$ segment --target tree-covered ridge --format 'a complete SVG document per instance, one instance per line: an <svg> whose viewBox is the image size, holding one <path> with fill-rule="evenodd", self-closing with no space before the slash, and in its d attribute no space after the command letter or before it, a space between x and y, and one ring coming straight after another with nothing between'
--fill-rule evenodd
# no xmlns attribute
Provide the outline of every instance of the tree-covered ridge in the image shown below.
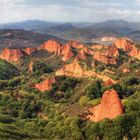
<svg viewBox="0 0 140 140"><path fill-rule="evenodd" d="M14 66L8 62L1 59L0 60L0 80L6 80L11 78L19 74L19 70Z"/></svg>

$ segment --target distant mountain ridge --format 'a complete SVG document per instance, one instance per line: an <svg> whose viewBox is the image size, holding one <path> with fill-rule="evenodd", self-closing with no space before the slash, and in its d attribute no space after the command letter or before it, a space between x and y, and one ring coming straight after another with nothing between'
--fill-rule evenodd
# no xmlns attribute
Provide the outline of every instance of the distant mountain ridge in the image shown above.
<svg viewBox="0 0 140 140"><path fill-rule="evenodd" d="M19 29L30 30L41 33L46 34L47 34L68 40L78 40L81 42L92 42L93 40L107 36L112 37L125 37L125 36L132 39L137 42L140 42L140 22L130 22L122 20L118 19L120 20L109 20L97 23L84 22L74 23L57 22L53 22L37 20L29 20L21 22L19 22L4 24L0 25L0 29Z"/></svg>

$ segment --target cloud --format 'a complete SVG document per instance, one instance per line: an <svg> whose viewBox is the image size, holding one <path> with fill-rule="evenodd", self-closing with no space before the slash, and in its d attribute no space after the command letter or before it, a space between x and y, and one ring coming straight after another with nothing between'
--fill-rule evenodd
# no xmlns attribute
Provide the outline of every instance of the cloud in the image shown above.
<svg viewBox="0 0 140 140"><path fill-rule="evenodd" d="M140 17L140 13L139 8L133 7L132 6L134 2L140 2L140 0L131 0L127 2L128 0L123 0L125 1L119 0L118 1L112 0L0 0L1 9L0 16L0 21L1 23L18 21L30 19L37 19L53 21L73 21L71 22L80 21L88 21L95 22L110 19L118 19L123 18L123 19L136 21ZM128 3L126 5L125 2L126 2Z"/></svg>

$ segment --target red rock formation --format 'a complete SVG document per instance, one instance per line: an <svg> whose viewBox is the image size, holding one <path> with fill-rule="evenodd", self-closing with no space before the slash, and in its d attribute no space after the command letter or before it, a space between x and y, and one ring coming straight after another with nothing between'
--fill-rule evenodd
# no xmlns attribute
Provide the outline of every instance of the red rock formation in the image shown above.
<svg viewBox="0 0 140 140"><path fill-rule="evenodd" d="M47 91L48 91L52 88L52 84L56 82L55 79L56 78L51 78L47 79L42 82L38 84L35 84L34 87L42 92Z"/></svg>
<svg viewBox="0 0 140 140"><path fill-rule="evenodd" d="M91 70L86 70L80 66L79 62L76 60L70 64L68 64L62 67L60 70L56 71L56 76L64 76L79 77L97 77L103 79L103 81L107 81L107 80L111 79L114 84L115 82L115 81L109 77L107 76L98 74Z"/></svg>
<svg viewBox="0 0 140 140"><path fill-rule="evenodd" d="M66 61L73 57L74 55L72 51L70 46L69 45L65 45L67 46L64 46L62 50L61 55L63 55L62 61L63 60L64 61Z"/></svg>
<svg viewBox="0 0 140 140"><path fill-rule="evenodd" d="M81 44L77 41L72 40L70 41L66 44L74 48L83 48L83 45Z"/></svg>
<svg viewBox="0 0 140 140"><path fill-rule="evenodd" d="M79 65L78 61L74 61L73 63L66 65L56 72L56 75L71 76L76 77L80 77L84 76L84 71L80 65Z"/></svg>
<svg viewBox="0 0 140 140"><path fill-rule="evenodd" d="M33 71L33 66L34 62L32 60L29 64L29 72L32 73Z"/></svg>
<svg viewBox="0 0 140 140"><path fill-rule="evenodd" d="M125 68L124 70L123 68L123 73L129 73L130 71L130 69Z"/></svg>
<svg viewBox="0 0 140 140"><path fill-rule="evenodd" d="M0 53L0 58L10 62L17 62L18 60L24 56L24 54L21 50L17 49L10 49L7 48L3 49Z"/></svg>
<svg viewBox="0 0 140 140"><path fill-rule="evenodd" d="M107 49L108 47L107 46L99 45L94 45L90 48L95 49Z"/></svg>
<svg viewBox="0 0 140 140"><path fill-rule="evenodd" d="M135 47L135 45L131 40L125 39L121 39L117 40L114 44L117 48L120 48L129 53L128 54L128 55L135 58L140 59L140 50L139 49Z"/></svg>
<svg viewBox="0 0 140 140"><path fill-rule="evenodd" d="M30 55L34 52L37 51L37 48L26 48L22 50L27 54Z"/></svg>
<svg viewBox="0 0 140 140"><path fill-rule="evenodd" d="M123 38L121 39L119 39L115 41L114 45L119 49L123 49L123 50L128 52L132 50L134 45L134 43L130 40Z"/></svg>
<svg viewBox="0 0 140 140"><path fill-rule="evenodd" d="M114 83L115 82L110 79L108 79L108 80L104 82L104 86L110 86L114 84Z"/></svg>
<svg viewBox="0 0 140 140"><path fill-rule="evenodd" d="M42 49L47 51L51 53L54 53L56 55L61 55L62 45L59 43L55 41L51 40L50 40L46 42L45 43L38 47L38 49Z"/></svg>
<svg viewBox="0 0 140 140"><path fill-rule="evenodd" d="M94 54L93 50L92 50L87 47L82 48L84 49L85 53L89 55L93 55Z"/></svg>
<svg viewBox="0 0 140 140"><path fill-rule="evenodd" d="M131 51L130 50L129 56L139 59L140 59L140 50L134 46Z"/></svg>
<svg viewBox="0 0 140 140"><path fill-rule="evenodd" d="M119 56L119 52L116 46L114 45L110 47L110 48L106 53L107 56L112 57L118 57Z"/></svg>
<svg viewBox="0 0 140 140"><path fill-rule="evenodd" d="M115 58L113 58L106 56L102 53L98 52L96 52L94 56L93 57L93 58L102 63L107 64L117 64L117 62Z"/></svg>
<svg viewBox="0 0 140 140"><path fill-rule="evenodd" d="M92 121L97 122L102 120L106 118L111 119L116 118L118 116L123 114L123 106L116 91L114 90L107 90L103 95L102 99L101 104L98 105L94 107L89 108L89 112L93 114L92 115L88 115L87 118Z"/></svg>
<svg viewBox="0 0 140 140"><path fill-rule="evenodd" d="M43 50L42 49L47 51L51 53L54 53L56 55L63 56L62 59L64 61L66 61L70 59L70 58L74 56L74 55L71 49L71 46L67 44L64 46L57 42L52 40L50 40L46 42L42 45L38 47L39 50Z"/></svg>
<svg viewBox="0 0 140 140"><path fill-rule="evenodd" d="M87 57L84 49L83 49L79 51L76 57L76 60L85 60Z"/></svg>

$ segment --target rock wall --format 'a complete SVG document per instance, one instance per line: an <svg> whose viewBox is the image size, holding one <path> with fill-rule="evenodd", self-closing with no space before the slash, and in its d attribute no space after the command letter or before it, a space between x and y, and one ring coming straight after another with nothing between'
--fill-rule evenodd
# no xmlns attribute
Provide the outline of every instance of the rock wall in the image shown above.
<svg viewBox="0 0 140 140"><path fill-rule="evenodd" d="M97 122L102 120L106 118L111 119L116 118L118 116L123 114L123 106L121 100L120 100L118 95L117 92L118 91L112 90L107 90L103 95L102 99L100 104L94 107L89 108L89 111L92 115L87 116L88 119L92 121Z"/></svg>
<svg viewBox="0 0 140 140"><path fill-rule="evenodd" d="M51 90L52 86L52 84L56 82L55 78L50 78L48 79L47 79L42 82L38 84L35 84L34 87L40 91L42 92Z"/></svg>

